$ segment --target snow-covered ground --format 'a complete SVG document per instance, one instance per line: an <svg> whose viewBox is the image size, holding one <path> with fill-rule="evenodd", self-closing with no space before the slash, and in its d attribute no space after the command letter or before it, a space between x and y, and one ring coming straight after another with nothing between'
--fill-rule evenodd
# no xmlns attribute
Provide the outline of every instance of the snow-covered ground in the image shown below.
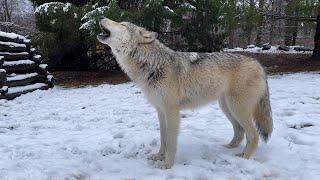
<svg viewBox="0 0 320 180"><path fill-rule="evenodd" d="M244 143L238 148L230 150L223 147L232 137L233 132L230 124L219 109L217 104L212 104L200 109L183 111L176 162L173 168L169 170L161 170L157 168L158 163L147 160L147 156L157 151L159 147L159 128L155 111L133 83L118 85L105 85L75 89L57 87L47 91L38 91L23 96L11 101L0 100L0 179L30 179L34 180L53 179L92 179L96 180L121 179L211 179L309 179L320 179L320 73L301 73L281 76L272 76L269 80L274 121L274 132L268 144L261 143L257 152L250 161L233 156L242 150ZM304 124L313 125L310 127L298 128Z"/></svg>
<svg viewBox="0 0 320 180"><path fill-rule="evenodd" d="M288 46L288 51L278 50L279 46L270 46L270 49L266 50L263 50L263 48L255 46L256 45L248 45L247 48L242 48L238 47L234 48L224 48L223 51L226 52L240 52L257 53L271 53L275 54L279 53L292 54L298 53L307 54L311 54L314 52L309 48L306 48L310 51L305 51L299 50L301 51L296 51L295 48L305 48L307 47L301 46Z"/></svg>

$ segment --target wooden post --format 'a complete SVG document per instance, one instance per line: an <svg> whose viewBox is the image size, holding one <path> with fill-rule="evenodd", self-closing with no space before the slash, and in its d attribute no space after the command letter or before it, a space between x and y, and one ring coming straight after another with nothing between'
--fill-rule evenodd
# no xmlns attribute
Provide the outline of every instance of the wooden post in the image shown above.
<svg viewBox="0 0 320 180"><path fill-rule="evenodd" d="M319 5L318 10L317 23L316 28L316 32L314 40L314 47L315 45L313 52L312 59L316 60L320 60L320 7Z"/></svg>
<svg viewBox="0 0 320 180"><path fill-rule="evenodd" d="M0 68L1 70L4 62L4 56L0 56Z"/></svg>
<svg viewBox="0 0 320 180"><path fill-rule="evenodd" d="M3 85L4 87L6 83L6 71L4 69L0 69L0 87L1 89Z"/></svg>

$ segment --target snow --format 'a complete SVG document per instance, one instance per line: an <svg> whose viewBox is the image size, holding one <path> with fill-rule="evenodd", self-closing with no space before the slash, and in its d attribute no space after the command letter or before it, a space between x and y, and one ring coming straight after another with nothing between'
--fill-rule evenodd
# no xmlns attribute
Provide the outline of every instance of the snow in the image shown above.
<svg viewBox="0 0 320 180"><path fill-rule="evenodd" d="M0 32L0 36L5 37L11 39L21 39L25 42L23 43L28 43L31 41L25 37L21 35L19 35L15 33L9 33L1 31Z"/></svg>
<svg viewBox="0 0 320 180"><path fill-rule="evenodd" d="M10 76L7 77L7 81L17 81L26 79L34 77L38 75L38 73L28 73L26 74L22 74L18 75Z"/></svg>
<svg viewBox="0 0 320 180"><path fill-rule="evenodd" d="M57 21L57 19L54 19L50 21L50 24L54 25Z"/></svg>
<svg viewBox="0 0 320 180"><path fill-rule="evenodd" d="M0 56L0 60L4 58L4 56Z"/></svg>
<svg viewBox="0 0 320 180"><path fill-rule="evenodd" d="M92 26L95 25L95 21L94 20L90 20L84 23L80 26L79 30L87 30L91 29Z"/></svg>
<svg viewBox="0 0 320 180"><path fill-rule="evenodd" d="M0 69L0 72L5 73L6 73L6 70L4 69Z"/></svg>
<svg viewBox="0 0 320 180"><path fill-rule="evenodd" d="M232 49L226 48L222 50L225 52L242 52L259 53L290 53L288 54L295 53L299 53L312 54L312 51L297 51L293 49L296 47L303 47L301 46L287 46L291 49L289 51L285 51L279 50L278 49L279 46L271 46L271 49L267 50L261 50L263 49L254 45L248 45L247 48L243 48L237 47Z"/></svg>
<svg viewBox="0 0 320 180"><path fill-rule="evenodd" d="M170 13L174 13L174 11L170 8L168 6L164 6L165 10L169 11Z"/></svg>
<svg viewBox="0 0 320 180"><path fill-rule="evenodd" d="M53 82L54 78L53 75L47 75L47 79L49 82Z"/></svg>
<svg viewBox="0 0 320 180"><path fill-rule="evenodd" d="M36 59L40 59L41 57L41 55L35 55L34 58Z"/></svg>
<svg viewBox="0 0 320 180"><path fill-rule="evenodd" d="M26 48L26 45L24 44L20 44L12 42L6 42L0 41L0 45L5 45L10 47L13 48L13 47Z"/></svg>
<svg viewBox="0 0 320 180"><path fill-rule="evenodd" d="M92 29L92 27L96 24L97 24L96 18L95 17L99 16L103 16L110 7L106 6L102 6L102 7L95 8L94 10L90 11L84 15L80 20L84 22L79 29L80 30L88 30Z"/></svg>
<svg viewBox="0 0 320 180"><path fill-rule="evenodd" d="M0 100L0 178L5 179L31 179L35 180L48 179L111 179L230 179L244 180L251 179L302 179L315 180L319 178L320 172L320 123L319 119L320 109L320 96L319 91L320 73L303 73L269 77L274 123L274 131L268 144L260 143L257 153L249 161L233 156L242 150L244 143L238 148L230 150L223 147L232 137L233 133L231 126L220 110L217 104L212 104L197 110L191 110L183 111L176 162L171 170L161 170L157 168L159 162L155 163L146 159L150 154L157 152L159 145L159 128L155 110L147 101L139 89L132 83L117 85L101 85L97 87L87 87L78 89L57 87L47 91L38 91L24 95L11 101ZM308 123L314 126L297 129L291 127Z"/></svg>
<svg viewBox="0 0 320 180"><path fill-rule="evenodd" d="M8 90L8 86L2 86L0 89L1 94L2 93L6 93ZM1 133L1 129L0 131Z"/></svg>
<svg viewBox="0 0 320 180"><path fill-rule="evenodd" d="M65 3L63 7L63 11L66 12L68 12L69 11L71 7L71 3Z"/></svg>
<svg viewBox="0 0 320 180"><path fill-rule="evenodd" d="M183 3L179 6L183 7L194 10L196 10L196 7L189 3Z"/></svg>
<svg viewBox="0 0 320 180"><path fill-rule="evenodd" d="M0 52L1 55L5 55L14 56L26 55L30 55L28 54L30 53L26 52L15 53L9 52Z"/></svg>
<svg viewBox="0 0 320 180"><path fill-rule="evenodd" d="M48 13L49 8L52 7L54 8L53 11L55 13L57 8L59 7L60 8L62 7L63 12L69 12L70 9L72 5L71 3L67 3L55 2L48 2L50 3L45 3L41 5L36 8L35 13L43 14L44 13Z"/></svg>
<svg viewBox="0 0 320 180"><path fill-rule="evenodd" d="M43 69L47 69L48 65L46 64L41 64L40 63L39 68Z"/></svg>
<svg viewBox="0 0 320 180"><path fill-rule="evenodd" d="M24 86L11 87L8 89L8 93L6 94L12 94L25 91L31 90L38 89L42 87L46 87L48 85L44 83L37 83L33 84Z"/></svg>
<svg viewBox="0 0 320 180"><path fill-rule="evenodd" d="M94 15L102 15L110 8L107 6L103 6L101 7L95 8L94 10L90 11L84 15L81 19L81 21L88 20L89 20L94 17L96 16Z"/></svg>
<svg viewBox="0 0 320 180"><path fill-rule="evenodd" d="M19 60L17 61L5 61L3 65L6 66L12 66L26 64L34 64L34 61L30 60Z"/></svg>

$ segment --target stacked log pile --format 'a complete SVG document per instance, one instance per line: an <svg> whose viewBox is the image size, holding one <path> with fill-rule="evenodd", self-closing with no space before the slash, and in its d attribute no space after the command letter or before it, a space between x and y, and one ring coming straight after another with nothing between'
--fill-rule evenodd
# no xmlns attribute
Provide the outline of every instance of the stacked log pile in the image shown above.
<svg viewBox="0 0 320 180"><path fill-rule="evenodd" d="M44 90L48 89L53 87L53 77L48 73L47 64L40 64L41 56L36 54L36 50L33 48L31 46L30 40L20 35L12 33L7 33L0 31L0 99L12 99L26 93L34 91L39 89Z"/></svg>

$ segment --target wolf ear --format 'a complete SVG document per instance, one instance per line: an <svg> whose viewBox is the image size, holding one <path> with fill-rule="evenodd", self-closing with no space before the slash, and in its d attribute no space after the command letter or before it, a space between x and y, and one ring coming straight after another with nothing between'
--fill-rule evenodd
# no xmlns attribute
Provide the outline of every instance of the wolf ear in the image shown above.
<svg viewBox="0 0 320 180"><path fill-rule="evenodd" d="M158 33L154 32L151 32L144 29L140 29L139 32L140 37L139 40L139 44L149 44L156 40L157 36L158 38Z"/></svg>

